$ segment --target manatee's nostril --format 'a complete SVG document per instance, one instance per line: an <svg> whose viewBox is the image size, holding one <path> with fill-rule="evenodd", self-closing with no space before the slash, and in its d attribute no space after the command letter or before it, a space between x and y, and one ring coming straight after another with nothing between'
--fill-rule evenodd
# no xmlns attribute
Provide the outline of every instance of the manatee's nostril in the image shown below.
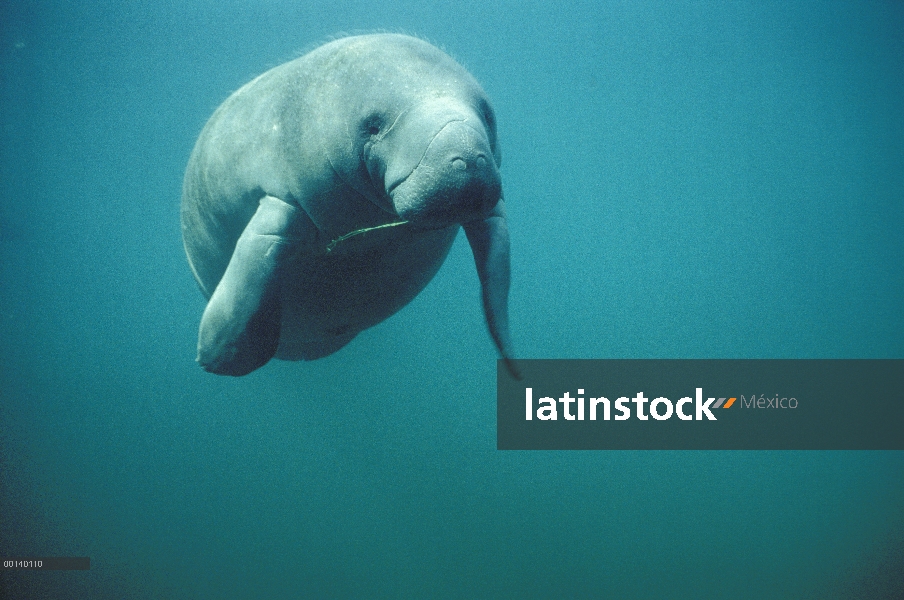
<svg viewBox="0 0 904 600"><path fill-rule="evenodd" d="M476 164L477 168L482 169L486 167L486 160L483 155L479 156L478 156L476 160Z"/></svg>
<svg viewBox="0 0 904 600"><path fill-rule="evenodd" d="M462 159L461 158L457 158L453 160L452 164L453 168L460 170L464 170L468 167L467 166L466 162Z"/></svg>

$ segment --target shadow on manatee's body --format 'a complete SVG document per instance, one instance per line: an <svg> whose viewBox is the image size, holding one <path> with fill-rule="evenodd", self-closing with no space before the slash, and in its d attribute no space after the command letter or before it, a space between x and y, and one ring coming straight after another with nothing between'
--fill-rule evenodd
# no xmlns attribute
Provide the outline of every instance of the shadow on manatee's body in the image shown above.
<svg viewBox="0 0 904 600"><path fill-rule="evenodd" d="M213 373L243 376L274 358L311 361L339 350L361 331L388 318L412 300L436 274L462 225L466 232L481 283L484 310L491 336L514 376L507 311L510 272L509 239L499 171L500 157L494 114L485 93L471 75L447 55L424 41L403 35L379 34L337 39L300 58L270 70L238 90L218 108L201 133L188 164L184 182L181 216L184 245L195 277L209 301L200 324L197 361Z"/></svg>

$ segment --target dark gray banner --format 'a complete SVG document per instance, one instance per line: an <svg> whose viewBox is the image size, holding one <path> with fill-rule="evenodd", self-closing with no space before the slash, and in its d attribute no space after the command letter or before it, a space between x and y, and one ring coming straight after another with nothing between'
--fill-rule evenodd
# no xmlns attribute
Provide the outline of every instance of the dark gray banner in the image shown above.
<svg viewBox="0 0 904 600"><path fill-rule="evenodd" d="M592 449L819 450L904 450L904 359L803 360L793 359L632 360L614 359L610 360L517 360L524 379L513 380L500 360L497 369L497 448L503 450L556 449L569 450Z"/></svg>

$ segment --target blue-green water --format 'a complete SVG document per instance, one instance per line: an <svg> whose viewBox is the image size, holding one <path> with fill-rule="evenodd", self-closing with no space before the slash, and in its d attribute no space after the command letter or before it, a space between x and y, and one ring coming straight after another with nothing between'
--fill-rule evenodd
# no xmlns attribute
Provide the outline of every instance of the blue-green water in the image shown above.
<svg viewBox="0 0 904 600"><path fill-rule="evenodd" d="M238 381L204 374L192 360L203 302L182 254L178 214L182 173L196 136L217 105L250 78L343 31L388 30L419 34L455 55L483 83L497 111L513 250L512 325L518 355L539 358L675 357L904 357L904 4L897 2L570 2L357 2L353 1L55 2L4 0L0 10L0 555L91 556L90 572L4 573L0 595L15 598L891 598L904 594L904 454L871 452L499 452L495 450L495 356L480 313L478 282L466 242L460 238L436 279L414 303L334 356L312 363L274 363Z"/></svg>

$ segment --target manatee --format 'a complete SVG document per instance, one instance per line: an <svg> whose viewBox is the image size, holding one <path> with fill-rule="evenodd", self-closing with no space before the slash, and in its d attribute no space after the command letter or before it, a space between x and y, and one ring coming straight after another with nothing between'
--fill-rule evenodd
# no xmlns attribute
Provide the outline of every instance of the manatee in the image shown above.
<svg viewBox="0 0 904 600"><path fill-rule="evenodd" d="M200 322L197 361L208 372L237 376L248 374L273 359L312 360L330 355L348 344L358 333L387 319L416 297L440 268L461 226L474 254L486 320L493 341L514 376L507 307L510 281L509 237L499 169L501 159L494 113L486 95L474 78L448 55L420 39L393 33L344 37L321 46L306 55L265 72L232 94L214 113L199 136L186 168L181 208L183 242L191 269L208 302Z"/></svg>

